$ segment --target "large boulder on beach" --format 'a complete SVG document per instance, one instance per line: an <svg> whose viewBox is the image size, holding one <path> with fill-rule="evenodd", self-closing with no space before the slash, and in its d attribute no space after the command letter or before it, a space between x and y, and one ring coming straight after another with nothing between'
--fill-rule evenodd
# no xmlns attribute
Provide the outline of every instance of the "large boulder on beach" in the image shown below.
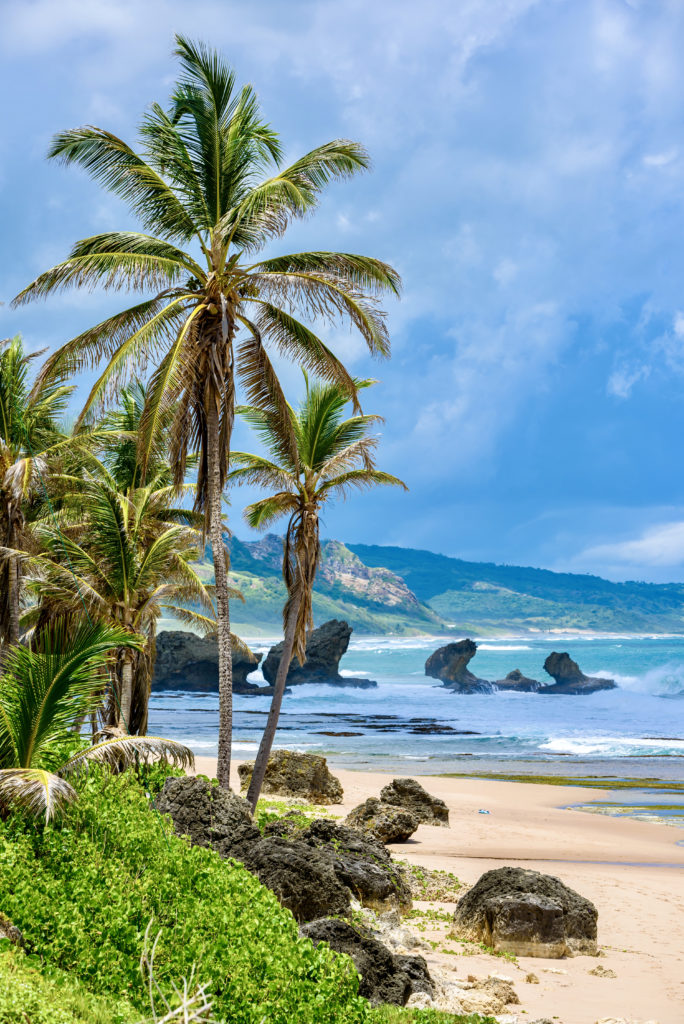
<svg viewBox="0 0 684 1024"><path fill-rule="evenodd" d="M616 688L616 684L613 680L596 677L588 677L581 670L576 662L570 658L569 653L561 653L553 652L545 659L544 670L555 679L555 683L544 686L538 691L543 694L558 694L581 695L603 690Z"/></svg>
<svg viewBox="0 0 684 1024"><path fill-rule="evenodd" d="M303 666L295 656L288 669L287 686L311 683L360 688L372 688L377 686L376 682L368 679L342 676L339 671L339 664L348 647L352 629L347 622L340 620L330 620L311 632L306 642L306 658ZM269 684L274 685L282 654L284 643L280 642L271 648L262 666L264 677Z"/></svg>
<svg viewBox="0 0 684 1024"><path fill-rule="evenodd" d="M557 958L578 953L596 955L597 920L598 912L592 903L565 885L560 879L534 871L515 867L503 867L486 872L457 904L453 919L453 934L458 938L483 943L498 952L507 952L520 956Z"/></svg>
<svg viewBox="0 0 684 1024"><path fill-rule="evenodd" d="M225 850L224 855L231 856L238 860L279 898L280 904L289 909L298 922L310 921L325 915L348 914L350 910L350 892L348 887L341 881L327 852L314 849L304 843L270 835L253 842L242 843Z"/></svg>
<svg viewBox="0 0 684 1024"><path fill-rule="evenodd" d="M496 689L501 690L519 692L537 692L545 685L539 681L525 676L519 669L515 669L504 678L495 683Z"/></svg>
<svg viewBox="0 0 684 1024"><path fill-rule="evenodd" d="M270 755L262 788L262 793L266 794L300 798L304 801L317 804L340 804L343 798L343 790L339 781L329 770L326 758L320 755L286 750L277 750ZM245 762L238 769L242 791L248 790L255 762Z"/></svg>
<svg viewBox="0 0 684 1024"><path fill-rule="evenodd" d="M395 778L381 790L380 798L383 803L403 808L408 811L421 823L449 827L449 814L447 806L444 801L429 794L419 782L412 778Z"/></svg>
<svg viewBox="0 0 684 1024"><path fill-rule="evenodd" d="M365 802L355 808L350 812L345 820L345 824L364 832L383 844L405 842L418 829L419 819L409 811L404 808L383 802L376 798L368 798Z"/></svg>
<svg viewBox="0 0 684 1024"><path fill-rule="evenodd" d="M436 650L427 660L425 664L425 675L442 680L445 686L459 693L487 693L492 692L493 686L491 682L478 678L470 672L467 666L477 652L477 644L469 638L460 641L448 644Z"/></svg>
<svg viewBox="0 0 684 1024"><path fill-rule="evenodd" d="M218 692L218 645L216 635L202 637L188 631L170 630L160 632L156 639L156 655L152 683L152 691L177 690L195 692ZM244 645L234 644L232 651L232 688L234 693L245 695L269 695L273 692L271 687L264 687L247 681L247 676L258 668L263 655L253 653Z"/></svg>
<svg viewBox="0 0 684 1024"><path fill-rule="evenodd" d="M422 992L432 997L434 989L425 959L416 955L395 955L366 929L338 919L325 918L305 925L300 929L301 935L310 939L316 945L323 941L335 952L347 954L353 960L360 977L359 994L374 1004L391 1004L404 1006L413 993Z"/></svg>
<svg viewBox="0 0 684 1024"><path fill-rule="evenodd" d="M206 778L186 776L182 777L167 777L163 788L156 798L155 805L159 813L171 815L177 835L187 835L193 845L218 847L221 843L260 839L260 833L253 820L249 804L235 793L210 782Z"/></svg>
<svg viewBox="0 0 684 1024"><path fill-rule="evenodd" d="M301 835L300 841L315 850L323 852L329 857L338 880L348 888L357 900L370 909L382 912L389 910L408 910L411 906L411 893L402 873L392 861L388 852L382 844L355 829L328 819L316 819Z"/></svg>

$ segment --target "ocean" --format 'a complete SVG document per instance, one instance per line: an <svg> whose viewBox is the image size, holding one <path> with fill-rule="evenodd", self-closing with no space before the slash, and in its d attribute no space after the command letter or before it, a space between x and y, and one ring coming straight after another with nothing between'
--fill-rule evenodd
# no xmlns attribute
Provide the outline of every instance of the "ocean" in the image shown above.
<svg viewBox="0 0 684 1024"><path fill-rule="evenodd" d="M407 774L498 773L644 779L644 792L630 791L635 817L651 798L665 807L680 802L680 796L654 797L649 780L658 779L684 783L684 637L597 638L548 636L537 638L484 639L478 642L478 653L468 667L480 678L497 680L516 668L532 678L544 679L543 661L552 650L567 651L586 674L613 677L619 688L586 696L550 696L505 692L469 695L453 694L423 673L427 656L447 640L419 637L353 637L340 666L341 673L377 680L377 689L339 688L321 685L296 686L285 696L275 746L323 753L333 767ZM151 696L149 732L183 740L200 756L217 753L218 696L166 692ZM239 759L254 757L271 698L235 696L234 756ZM245 638L253 650L266 652L274 640ZM255 672L249 681L260 681L261 672Z"/></svg>

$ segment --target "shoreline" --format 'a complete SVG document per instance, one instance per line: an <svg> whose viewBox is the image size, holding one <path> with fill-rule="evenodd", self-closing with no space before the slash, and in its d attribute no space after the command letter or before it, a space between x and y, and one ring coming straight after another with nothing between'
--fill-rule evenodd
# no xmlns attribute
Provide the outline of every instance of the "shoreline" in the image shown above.
<svg viewBox="0 0 684 1024"><path fill-rule="evenodd" d="M388 847L393 856L422 867L452 872L469 886L485 871L506 864L519 865L555 875L595 903L599 911L598 940L604 955L598 958L582 956L561 960L521 957L516 963L478 951L470 952L445 937L445 927L426 917L419 936L437 947L421 951L431 965L464 979L469 975L504 974L512 979L521 1004L509 1008L522 1021L555 1016L560 1024L592 1024L602 1018L625 1018L629 1021L656 1021L660 1024L680 1024L684 1017L684 845L677 845L682 831L669 825L597 814L558 805L561 789L567 802L588 802L597 795L594 788L472 778L419 775L420 784L447 803L450 813L450 829L421 825L410 841ZM343 815L370 796L375 796L394 775L331 767L346 791L343 804L321 809L322 814ZM197 756L195 771L214 776L216 758ZM445 917L453 911L453 904L417 903L416 909L436 909ZM590 975L599 964L617 977ZM234 790L239 791L236 761L231 776ZM540 980L538 985L524 981L530 971Z"/></svg>

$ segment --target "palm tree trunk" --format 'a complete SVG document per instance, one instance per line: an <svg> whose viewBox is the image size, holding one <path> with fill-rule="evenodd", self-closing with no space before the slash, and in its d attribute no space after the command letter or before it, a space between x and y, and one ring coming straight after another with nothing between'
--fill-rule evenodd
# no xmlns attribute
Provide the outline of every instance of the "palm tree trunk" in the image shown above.
<svg viewBox="0 0 684 1024"><path fill-rule="evenodd" d="M125 656L121 671L121 686L119 706L119 714L118 727L128 732L131 718L133 683L133 665L130 657Z"/></svg>
<svg viewBox="0 0 684 1024"><path fill-rule="evenodd" d="M269 758L277 728L280 711L294 646L297 621L302 598L301 591L290 607L286 625L283 649L275 680L273 697L268 717L255 762L247 795L247 800L255 811L265 776Z"/></svg>
<svg viewBox="0 0 684 1024"><path fill-rule="evenodd" d="M9 630L7 640L10 645L18 644L19 639L20 627L19 623L20 613L20 572L18 559L14 558L10 558L8 562L9 606Z"/></svg>
<svg viewBox="0 0 684 1024"><path fill-rule="evenodd" d="M221 499L222 495L220 461L218 412L214 402L210 400L207 415L207 498L210 542L212 550L215 576L218 644L219 702L219 724L217 777L220 787L230 789L231 748L232 736L232 659L228 586L225 551L222 532L221 513Z"/></svg>

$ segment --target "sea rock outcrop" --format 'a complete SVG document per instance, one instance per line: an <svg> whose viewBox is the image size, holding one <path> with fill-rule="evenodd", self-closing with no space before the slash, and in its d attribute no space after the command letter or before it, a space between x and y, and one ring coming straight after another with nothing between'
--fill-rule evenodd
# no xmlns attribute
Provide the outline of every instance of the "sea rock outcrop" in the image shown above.
<svg viewBox="0 0 684 1024"><path fill-rule="evenodd" d="M447 806L444 801L439 798L431 796L417 780L410 778L395 778L381 790L380 798L383 803L403 808L411 813L420 823L449 827L449 814Z"/></svg>
<svg viewBox="0 0 684 1024"><path fill-rule="evenodd" d="M152 685L152 691L178 690L200 692L218 692L218 646L216 636L201 637L188 631L172 630L159 632L156 639L156 657ZM232 653L233 678L232 687L234 693L245 695L272 695L272 687L262 687L247 681L247 676L258 667L263 656L252 652L243 647L234 647Z"/></svg>
<svg viewBox="0 0 684 1024"><path fill-rule="evenodd" d="M337 878L363 906L382 912L390 910L409 910L412 903L410 890L401 871L393 863L388 852L382 844L355 829L328 819L316 819L301 835L300 841L313 849L325 852L330 859Z"/></svg>
<svg viewBox="0 0 684 1024"><path fill-rule="evenodd" d="M453 919L453 933L456 937L483 943L497 951L523 956L557 958L578 953L596 955L597 920L598 912L592 903L568 887L558 878L522 868L504 867L486 872L457 904Z"/></svg>
<svg viewBox="0 0 684 1024"><path fill-rule="evenodd" d="M342 803L343 789L338 779L330 772L325 757L315 754L284 750L277 750L270 755L262 788L264 794L298 797L307 802L326 805ZM238 769L242 791L247 791L255 762L244 762Z"/></svg>
<svg viewBox="0 0 684 1024"><path fill-rule="evenodd" d="M518 668L511 672L503 679L499 680L494 684L497 690L505 690L521 692L537 692L545 686L542 682L525 676Z"/></svg>
<svg viewBox="0 0 684 1024"><path fill-rule="evenodd" d="M477 644L469 638L460 641L448 644L435 651L427 660L425 664L425 675L442 680L446 686L455 692L464 693L487 693L492 692L494 688L491 682L478 678L471 673L467 666L477 652Z"/></svg>
<svg viewBox="0 0 684 1024"><path fill-rule="evenodd" d="M419 819L409 811L401 807L386 803L376 798L369 798L350 812L344 823L367 834L383 844L407 841L419 826Z"/></svg>
<svg viewBox="0 0 684 1024"><path fill-rule="evenodd" d="M330 620L312 631L307 640L305 661L302 666L297 658L293 659L288 672L287 681L289 686L310 683L320 683L330 685L364 688L372 688L377 686L376 682L368 679L343 676L339 674L339 664L348 647L352 629L349 624L341 620ZM262 666L264 677L270 685L274 684L283 649L283 641L271 648Z"/></svg>
<svg viewBox="0 0 684 1024"><path fill-rule="evenodd" d="M560 694L581 695L598 691L616 688L616 684L613 680L596 677L588 677L580 669L577 663L571 659L567 653L552 652L546 659L544 663L544 670L555 679L555 683L542 687L539 692L543 694Z"/></svg>
<svg viewBox="0 0 684 1024"><path fill-rule="evenodd" d="M335 951L349 955L354 962L360 977L359 994L374 1004L387 1003L404 1006L412 993L425 993L431 997L433 993L433 984L424 958L418 955L397 955L392 953L366 929L338 919L324 918L305 925L299 930L302 935L312 940L315 945L324 941Z"/></svg>

